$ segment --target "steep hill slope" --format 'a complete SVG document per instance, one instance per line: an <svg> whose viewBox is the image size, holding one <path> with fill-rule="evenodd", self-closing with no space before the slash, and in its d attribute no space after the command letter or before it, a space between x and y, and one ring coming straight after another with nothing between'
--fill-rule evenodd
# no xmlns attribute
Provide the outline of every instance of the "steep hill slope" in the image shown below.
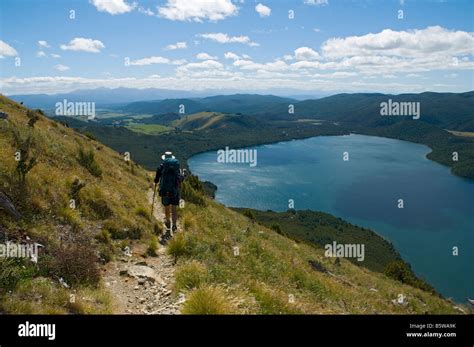
<svg viewBox="0 0 474 347"><path fill-rule="evenodd" d="M149 213L150 173L131 162L125 161L123 156L95 141L1 96L0 110L8 114L7 120L0 120L0 190L8 196L22 217L18 220L4 209L0 209L0 233L4 243L6 238L17 243L36 242L43 244L37 264L25 259L2 258L0 269L0 311L8 313L73 313L116 312L117 298L115 292L109 289L103 278L106 268L119 269L127 249L132 249L138 257L145 258L161 252L155 240L161 232L160 224ZM175 259L173 296L185 298L180 311L185 313L457 313L452 304L436 295L412 287L342 259L339 265L324 256L323 250L304 243L297 243L203 196L203 185L193 176L183 186L184 208L180 209L181 230L171 241L165 251ZM116 281L133 281L127 276L120 276ZM21 161L14 160L16 151L21 151Z"/></svg>

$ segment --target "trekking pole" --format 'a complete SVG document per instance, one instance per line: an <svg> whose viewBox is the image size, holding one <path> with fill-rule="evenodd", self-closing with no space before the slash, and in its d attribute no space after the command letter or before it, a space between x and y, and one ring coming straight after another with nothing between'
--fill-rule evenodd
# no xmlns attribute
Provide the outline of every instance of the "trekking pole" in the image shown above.
<svg viewBox="0 0 474 347"><path fill-rule="evenodd" d="M151 212L151 216L153 219L154 204L156 193L156 189L157 185L155 182L154 186L153 195L152 201Z"/></svg>

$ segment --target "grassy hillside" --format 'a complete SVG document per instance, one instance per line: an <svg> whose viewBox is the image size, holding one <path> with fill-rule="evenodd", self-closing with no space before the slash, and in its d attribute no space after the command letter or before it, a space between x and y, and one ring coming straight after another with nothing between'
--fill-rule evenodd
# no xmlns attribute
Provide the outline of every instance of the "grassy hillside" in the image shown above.
<svg viewBox="0 0 474 347"><path fill-rule="evenodd" d="M168 251L178 259L175 292L184 292L187 298L183 310L189 313L201 313L207 311L223 313L291 314L306 313L335 314L414 313L455 313L452 304L428 292L403 284L384 275L353 264L343 258L338 266L332 258L325 258L323 250L304 243L298 243L288 238L214 202L209 202L205 208L190 204L183 212L185 232L171 241ZM408 304L401 305L391 302L403 294Z"/></svg>
<svg viewBox="0 0 474 347"><path fill-rule="evenodd" d="M160 227L149 215L147 196L150 186L150 174L107 147L35 112L30 111L4 97L0 97L0 109L9 115L7 121L0 120L0 190L8 195L22 217L19 221L5 210L0 209L0 232L2 239L19 242L38 242L44 245L37 264L27 260L6 258L0 260L0 311L8 313L110 313L115 300L106 289L101 278L102 264L115 260L129 244L150 244L153 240L152 234L161 232ZM342 259L339 265L324 256L321 250L304 243L298 243L204 197L202 185L196 178L190 178L183 187L183 196L187 203L180 211L183 232L177 235L168 245L168 252L176 258L175 294L182 292L187 296L182 313L456 313L451 304L438 296L410 286ZM392 302L400 295L405 297L404 305ZM25 161L15 161L15 154L19 149ZM76 208L71 208L71 198L76 202Z"/></svg>
<svg viewBox="0 0 474 347"><path fill-rule="evenodd" d="M0 236L14 242L25 242L26 238L44 245L37 265L28 260L0 259L0 312L28 313L109 312L111 300L101 286L99 264L113 258L114 252L119 251L133 238L147 238L154 226L146 213L149 209L145 196L149 188L148 173L135 164L125 161L121 155L99 143L37 113L29 111L1 95L0 109L9 115L8 120L0 120L0 190L9 196L23 217L19 222L0 208ZM20 150L28 165L33 158L34 164L23 182L18 175L19 162L15 160L15 153ZM62 277L73 290L64 288L57 280ZM33 127L28 125L32 116L39 117ZM75 293L77 298L74 304L69 301L69 296ZM70 207L71 199L75 199L76 209Z"/></svg>

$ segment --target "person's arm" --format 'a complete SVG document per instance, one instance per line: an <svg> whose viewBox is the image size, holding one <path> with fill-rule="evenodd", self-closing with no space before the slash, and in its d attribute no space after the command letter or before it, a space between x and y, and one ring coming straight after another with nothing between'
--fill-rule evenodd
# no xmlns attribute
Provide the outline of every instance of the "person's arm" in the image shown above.
<svg viewBox="0 0 474 347"><path fill-rule="evenodd" d="M162 171L163 166L161 165L157 168L156 175L154 181L157 184L159 181L161 177Z"/></svg>

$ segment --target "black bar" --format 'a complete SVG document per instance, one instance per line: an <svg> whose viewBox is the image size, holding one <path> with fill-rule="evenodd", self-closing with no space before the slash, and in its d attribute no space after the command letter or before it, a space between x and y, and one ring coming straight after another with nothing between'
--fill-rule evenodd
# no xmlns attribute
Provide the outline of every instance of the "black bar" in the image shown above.
<svg viewBox="0 0 474 347"><path fill-rule="evenodd" d="M187 342L196 346L201 344L216 343L222 346L242 344L246 346L261 342L268 346L270 342L282 342L286 339L291 346L307 345L322 346L344 343L348 346L375 343L379 346L474 346L474 316L470 315L459 316L447 315L425 316L391 315L375 315L371 316L351 315L273 316L147 316L133 315L95 316L7 315L0 315L0 347L23 346L27 345L42 346L67 346L71 345L92 346L100 346L123 345L138 346L143 343L153 342L152 346L159 346L168 343L179 346ZM55 340L50 340L46 337L18 337L19 325L27 322L38 324L55 324ZM409 337L406 333L455 333L456 336L441 336Z"/></svg>

